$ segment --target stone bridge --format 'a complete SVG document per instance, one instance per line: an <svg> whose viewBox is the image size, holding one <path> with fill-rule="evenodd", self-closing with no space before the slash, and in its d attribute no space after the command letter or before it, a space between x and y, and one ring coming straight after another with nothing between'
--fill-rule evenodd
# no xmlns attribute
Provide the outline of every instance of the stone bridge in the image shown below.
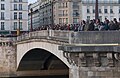
<svg viewBox="0 0 120 78"><path fill-rule="evenodd" d="M119 78L120 76L120 48L120 31L87 31L82 32L64 31L59 31L48 30L44 31L37 31L23 34L16 39L14 38L10 38L9 40L3 41L7 38L2 39L0 45L1 43L1 49L5 49L1 51L1 57L2 56L4 60L1 60L1 69L6 69L7 70L3 72L2 70L0 72L2 78L3 76L10 77L8 76L13 77L18 76L16 77L27 76L39 76L43 77L45 76L49 77L56 76L63 76L59 78Z"/></svg>

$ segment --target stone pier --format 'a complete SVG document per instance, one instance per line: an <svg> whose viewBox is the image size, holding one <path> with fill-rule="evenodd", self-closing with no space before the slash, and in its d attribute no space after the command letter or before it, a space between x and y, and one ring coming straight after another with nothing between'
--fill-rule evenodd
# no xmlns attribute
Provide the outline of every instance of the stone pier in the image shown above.
<svg viewBox="0 0 120 78"><path fill-rule="evenodd" d="M9 38L0 38L0 77L11 77L16 76L16 50L14 49L16 49L14 45L13 47L13 41Z"/></svg>
<svg viewBox="0 0 120 78"><path fill-rule="evenodd" d="M64 51L64 57L68 60L71 65L70 72L69 70L69 75L70 77L68 78L119 78L120 76L120 54L118 49L117 48L119 47L111 46L90 46L92 47L84 46L85 47L78 46L74 47L76 46L70 46L66 45L68 46L61 46L60 49Z"/></svg>

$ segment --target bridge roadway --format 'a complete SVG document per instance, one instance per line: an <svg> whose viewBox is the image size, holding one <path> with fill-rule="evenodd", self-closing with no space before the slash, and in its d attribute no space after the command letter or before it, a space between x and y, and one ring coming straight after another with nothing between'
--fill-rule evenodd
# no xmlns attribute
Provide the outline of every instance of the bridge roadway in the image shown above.
<svg viewBox="0 0 120 78"><path fill-rule="evenodd" d="M86 31L82 32L64 31L46 30L44 31L38 31L22 34L22 35L18 37L13 46L15 52L13 55L9 55L9 56L13 56L15 61L11 62L12 59L8 61L9 68L10 68L8 73L11 75L11 73L13 73L17 76L43 76L51 77L52 76L65 76L65 78L75 78L119 78L120 76L120 35L119 37L120 31ZM7 51L11 54L12 52ZM11 58L7 56L6 58ZM14 65L12 69L11 66Z"/></svg>

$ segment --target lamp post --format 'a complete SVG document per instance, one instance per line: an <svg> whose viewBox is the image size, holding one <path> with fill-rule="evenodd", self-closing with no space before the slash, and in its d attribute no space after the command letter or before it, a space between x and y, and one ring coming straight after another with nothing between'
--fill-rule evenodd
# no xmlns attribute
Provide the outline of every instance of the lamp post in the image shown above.
<svg viewBox="0 0 120 78"><path fill-rule="evenodd" d="M52 1L51 5L52 3L52 27L54 24L54 1Z"/></svg>
<svg viewBox="0 0 120 78"><path fill-rule="evenodd" d="M33 27L32 23L33 25L32 17L33 9L31 7L30 11L31 11L30 15L31 13L31 24L30 31L33 31Z"/></svg>
<svg viewBox="0 0 120 78"><path fill-rule="evenodd" d="M19 25L17 31L17 36L20 36L20 18L18 18Z"/></svg>
<svg viewBox="0 0 120 78"><path fill-rule="evenodd" d="M99 18L98 9L98 0L96 0L95 9L95 19L98 19Z"/></svg>

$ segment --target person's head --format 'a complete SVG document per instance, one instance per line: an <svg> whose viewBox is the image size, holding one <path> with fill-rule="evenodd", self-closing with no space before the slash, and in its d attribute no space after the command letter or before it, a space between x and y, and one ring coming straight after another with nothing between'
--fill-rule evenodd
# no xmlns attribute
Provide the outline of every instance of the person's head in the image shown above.
<svg viewBox="0 0 120 78"><path fill-rule="evenodd" d="M116 17L115 19L114 17L113 21L117 21Z"/></svg>
<svg viewBox="0 0 120 78"><path fill-rule="evenodd" d="M105 19L106 20L107 20L106 16Z"/></svg>
<svg viewBox="0 0 120 78"><path fill-rule="evenodd" d="M104 23L102 21L101 24L102 25L104 26Z"/></svg>
<svg viewBox="0 0 120 78"><path fill-rule="evenodd" d="M83 20L82 23L85 24L87 23Z"/></svg>
<svg viewBox="0 0 120 78"><path fill-rule="evenodd" d="M100 23L100 19L96 19L96 23Z"/></svg>

